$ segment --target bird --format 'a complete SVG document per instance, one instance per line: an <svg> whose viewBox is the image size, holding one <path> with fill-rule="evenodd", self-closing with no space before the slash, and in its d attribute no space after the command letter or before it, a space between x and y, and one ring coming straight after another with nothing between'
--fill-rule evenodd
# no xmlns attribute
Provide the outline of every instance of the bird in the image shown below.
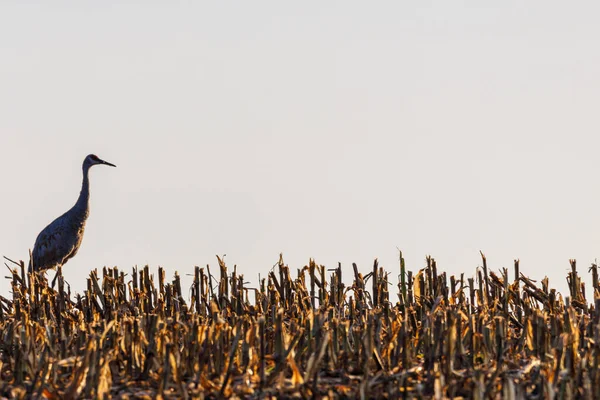
<svg viewBox="0 0 600 400"><path fill-rule="evenodd" d="M83 173L83 180L80 194L74 206L62 215L57 218L42 230L37 237L31 255L28 268L28 272L42 272L63 265L76 254L81 244L87 219L89 215L89 169L95 165L117 166L101 159L94 154L90 154L85 157L82 165Z"/></svg>

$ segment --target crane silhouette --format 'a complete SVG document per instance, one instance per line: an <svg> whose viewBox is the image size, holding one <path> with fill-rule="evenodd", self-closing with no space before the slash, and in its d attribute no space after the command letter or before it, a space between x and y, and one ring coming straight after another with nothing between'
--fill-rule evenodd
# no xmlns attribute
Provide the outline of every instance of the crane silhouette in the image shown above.
<svg viewBox="0 0 600 400"><path fill-rule="evenodd" d="M89 214L89 179L88 174L91 167L95 165L105 165L116 167L114 164L102 160L92 153L83 160L83 178L81 191L78 200L72 208L56 219L43 229L37 237L31 256L28 269L30 272L35 271L44 271L64 264L77 253L79 248L84 234L85 224Z"/></svg>

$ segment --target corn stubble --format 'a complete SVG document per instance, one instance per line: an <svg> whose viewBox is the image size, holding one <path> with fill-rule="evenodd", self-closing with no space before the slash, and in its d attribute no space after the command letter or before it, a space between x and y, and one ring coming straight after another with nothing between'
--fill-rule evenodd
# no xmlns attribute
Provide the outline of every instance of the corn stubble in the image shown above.
<svg viewBox="0 0 600 400"><path fill-rule="evenodd" d="M208 268L195 268L190 302L186 302L178 273L171 282L166 282L163 268L155 277L147 267L126 274L116 268L104 268L100 277L96 270L91 272L83 295L73 295L59 270L54 282L26 273L22 261L11 272L13 299L0 296L0 396L7 398L46 398L50 399L103 398L141 399L162 398L456 398L493 399L546 398L600 398L600 340L598 330L600 298L597 265L592 265L593 301L588 301L573 259L568 279L570 294L564 299L543 280L539 285L521 274L516 260L511 280L507 269L491 273L482 253L482 267L477 269L475 278L449 277L438 270L434 258L427 257L426 267L414 273L406 270L402 256L395 305L391 298L387 272L375 262L370 272L363 276L355 264L352 286L344 286L341 266L330 271L312 261L293 276L282 258L257 288L249 288L234 266L231 275L222 259L218 258L218 278Z"/></svg>

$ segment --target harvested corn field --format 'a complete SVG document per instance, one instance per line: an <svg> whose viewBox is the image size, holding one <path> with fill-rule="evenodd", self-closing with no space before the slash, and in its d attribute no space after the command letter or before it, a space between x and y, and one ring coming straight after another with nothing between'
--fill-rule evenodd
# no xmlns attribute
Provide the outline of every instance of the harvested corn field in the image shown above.
<svg viewBox="0 0 600 400"><path fill-rule="evenodd" d="M53 280L25 273L25 264L7 261L11 274L13 296L0 297L0 396L7 398L45 398L54 399L99 398L145 399L156 398L454 398L496 399L505 398L600 398L600 357L598 279L597 265L591 267L593 290L588 300L573 259L568 279L570 293L564 299L544 280L539 284L520 274L518 260L510 271L489 272L484 256L473 277L449 276L439 270L434 259L427 258L425 268L415 272L406 270L401 257L398 287L389 285L387 272L375 262L363 276L356 264L350 285L344 284L341 266L330 270L313 262L294 272L281 260L256 287L249 287L235 267L230 272L220 257L217 271L196 267L191 291L183 290L178 273L168 282L162 268L154 275L148 267L128 273L112 267L90 273L84 294L72 294L60 271Z"/></svg>

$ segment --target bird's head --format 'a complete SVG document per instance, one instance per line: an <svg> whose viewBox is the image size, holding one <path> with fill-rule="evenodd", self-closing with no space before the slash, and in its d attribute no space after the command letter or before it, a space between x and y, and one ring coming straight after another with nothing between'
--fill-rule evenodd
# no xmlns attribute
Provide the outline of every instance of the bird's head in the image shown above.
<svg viewBox="0 0 600 400"><path fill-rule="evenodd" d="M114 167L116 167L117 166L113 164L103 160L93 154L91 154L86 157L84 161L83 166L84 169L89 168L94 165L102 164Z"/></svg>

